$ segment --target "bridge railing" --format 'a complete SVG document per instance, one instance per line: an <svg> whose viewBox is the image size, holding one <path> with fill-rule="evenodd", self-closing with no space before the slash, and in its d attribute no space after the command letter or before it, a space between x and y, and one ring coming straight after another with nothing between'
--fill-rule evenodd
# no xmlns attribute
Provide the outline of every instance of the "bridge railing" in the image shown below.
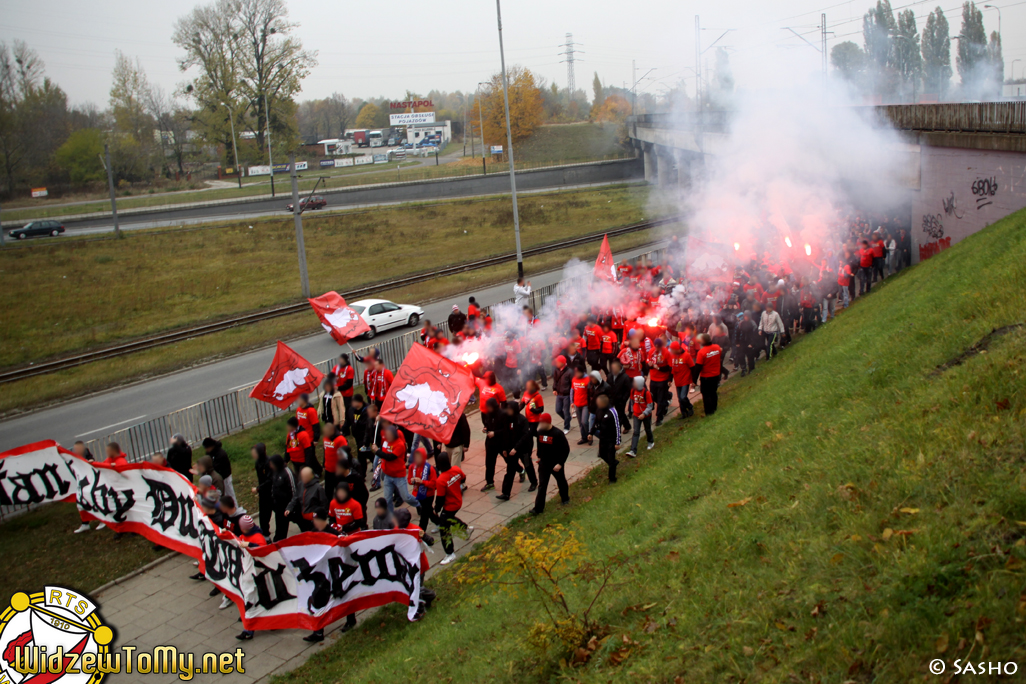
<svg viewBox="0 0 1026 684"><path fill-rule="evenodd" d="M1004 134L1026 134L1026 102L990 102L986 103L963 103L888 105L874 107L876 112L899 130Z"/></svg>

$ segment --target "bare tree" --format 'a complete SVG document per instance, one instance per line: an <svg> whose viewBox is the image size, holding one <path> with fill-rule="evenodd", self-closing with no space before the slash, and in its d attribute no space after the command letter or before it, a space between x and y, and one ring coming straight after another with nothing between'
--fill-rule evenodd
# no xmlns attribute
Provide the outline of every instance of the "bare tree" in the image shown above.
<svg viewBox="0 0 1026 684"><path fill-rule="evenodd" d="M353 117L353 112L349 100L342 93L336 92L326 99L326 105L325 112L327 120L329 137L331 136L339 138L343 137Z"/></svg>
<svg viewBox="0 0 1026 684"><path fill-rule="evenodd" d="M187 147L191 116L189 112L181 107L174 95L169 95L159 86L150 87L147 97L147 109L157 125L160 142L162 162L168 174L172 173L171 163L175 165L179 174L185 174L184 165Z"/></svg>

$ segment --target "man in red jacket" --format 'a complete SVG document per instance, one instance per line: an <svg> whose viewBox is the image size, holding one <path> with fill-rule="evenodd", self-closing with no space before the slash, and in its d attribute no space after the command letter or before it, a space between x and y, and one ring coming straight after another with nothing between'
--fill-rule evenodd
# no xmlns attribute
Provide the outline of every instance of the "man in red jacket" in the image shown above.
<svg viewBox="0 0 1026 684"><path fill-rule="evenodd" d="M689 393L692 385L691 376L691 370L695 364L690 354L678 341L673 341L669 348L670 352L671 366L674 384L682 417L686 418L694 415L694 408L689 398Z"/></svg>
<svg viewBox="0 0 1026 684"><path fill-rule="evenodd" d="M384 399L393 380L393 373L385 367L383 361L379 358L374 358L372 365L365 373L365 386L368 395L368 399L372 402L380 409Z"/></svg>
<svg viewBox="0 0 1026 684"><path fill-rule="evenodd" d="M885 275L884 269L886 254L886 247L879 228L873 235L873 239L871 243L871 247L873 258L872 268L873 270L873 282L884 279Z"/></svg>
<svg viewBox="0 0 1026 684"><path fill-rule="evenodd" d="M447 454L443 453L436 457L437 478L435 503L436 515L435 519L446 555L441 564L446 565L455 560L452 532L454 527L468 531L473 529L455 515L462 507L463 500L462 493L462 485L467 479L463 471L458 467L451 465Z"/></svg>
<svg viewBox="0 0 1026 684"><path fill-rule="evenodd" d="M595 316L589 316L584 331L586 358L588 364L593 371L601 369L601 342L602 330L597 324Z"/></svg>
<svg viewBox="0 0 1026 684"><path fill-rule="evenodd" d="M669 407L670 399L669 383L672 376L671 358L664 348L664 338L658 336L653 342L654 349L648 354L647 363L651 369L650 374L650 386L656 406L656 427L661 426Z"/></svg>
<svg viewBox="0 0 1026 684"><path fill-rule="evenodd" d="M384 496L387 502L388 513L391 517L394 510L394 500L397 494L409 505L419 510L420 502L410 494L407 487L406 473L406 444L403 436L394 425L387 425L382 432L382 442L380 447L376 444L371 447L372 451L381 458Z"/></svg>
<svg viewBox="0 0 1026 684"><path fill-rule="evenodd" d="M859 272L860 282L859 295L867 294L871 291L872 277L872 271L874 256L868 240L862 239L860 243L860 249L858 250L859 262L860 267Z"/></svg>
<svg viewBox="0 0 1026 684"><path fill-rule="evenodd" d="M695 359L696 366L701 367L699 378L705 416L710 416L716 412L718 399L717 393L721 375L722 349L712 342L708 334L704 333L698 336L702 346Z"/></svg>

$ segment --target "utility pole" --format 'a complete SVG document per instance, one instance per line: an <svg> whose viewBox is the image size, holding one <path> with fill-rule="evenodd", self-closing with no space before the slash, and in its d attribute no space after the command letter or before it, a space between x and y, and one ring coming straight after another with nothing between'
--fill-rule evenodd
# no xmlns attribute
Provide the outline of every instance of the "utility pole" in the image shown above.
<svg viewBox="0 0 1026 684"><path fill-rule="evenodd" d="M265 114L266 132L266 139L268 151L270 171L270 177L272 197L275 198L274 168L271 145L270 122L270 109L269 111L267 96L265 90L264 95ZM241 186L241 175L240 177L240 188Z"/></svg>
<svg viewBox="0 0 1026 684"><path fill-rule="evenodd" d="M480 122L480 131L482 139L482 160L484 164L486 149L483 122L483 115L482 102L479 94L477 97L478 103ZM487 85L480 81L478 84L478 91L481 85Z"/></svg>
<svg viewBox="0 0 1026 684"><path fill-rule="evenodd" d="M572 33L566 33L566 43L559 46L565 48L564 52L557 56L565 56L565 62L567 65L567 75L568 105L573 99L574 93L576 92L575 73L575 54L583 54L583 51L575 50L576 45L580 45L574 43Z"/></svg>
<svg viewBox="0 0 1026 684"><path fill-rule="evenodd" d="M500 0L496 0L501 70L503 89L509 164L509 169L511 188L518 273L518 277L523 277L524 273L520 233L516 186L510 117L507 72L506 74L503 44Z"/></svg>
<svg viewBox="0 0 1026 684"><path fill-rule="evenodd" d="M824 84L826 84L828 73L827 35L826 18L825 13L821 13L821 49L822 69L824 80Z"/></svg>
<svg viewBox="0 0 1026 684"><path fill-rule="evenodd" d="M702 97L701 88L702 84L701 69L701 39L700 16L695 14L695 54L696 92L696 100L698 111L702 112Z"/></svg>
<svg viewBox="0 0 1026 684"><path fill-rule="evenodd" d="M296 170L295 153L289 155L292 196L292 201L301 283L304 298L310 298L310 290L302 222L298 188L298 179Z"/></svg>
<svg viewBox="0 0 1026 684"><path fill-rule="evenodd" d="M632 115L636 114L636 87L637 83L636 72L636 60L632 60L632 109L631 111Z"/></svg>
<svg viewBox="0 0 1026 684"><path fill-rule="evenodd" d="M2 222L0 222L0 248L4 247L5 245L5 238L4 233L2 227Z"/></svg>
<svg viewBox="0 0 1026 684"><path fill-rule="evenodd" d="M238 186L240 190L242 189L241 178L241 171L238 158L235 132L234 129L234 120L233 122L234 115L233 111L229 105L225 103L221 103L229 110L229 120L231 128L233 152L234 152L234 158L238 181Z"/></svg>
<svg viewBox="0 0 1026 684"><path fill-rule="evenodd" d="M109 149L109 144L105 142L105 164L107 173L111 206L112 215L114 224L114 229L116 237L120 239L122 237L120 231L117 213L116 198L113 178L112 167Z"/></svg>

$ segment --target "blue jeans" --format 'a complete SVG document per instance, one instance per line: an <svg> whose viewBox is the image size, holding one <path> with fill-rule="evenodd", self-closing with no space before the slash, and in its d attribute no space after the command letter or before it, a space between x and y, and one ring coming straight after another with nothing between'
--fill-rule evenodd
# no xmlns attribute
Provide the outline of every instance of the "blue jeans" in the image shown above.
<svg viewBox="0 0 1026 684"><path fill-rule="evenodd" d="M395 477L382 474L383 481L384 497L386 500L389 514L393 514L394 506L393 501L396 491L403 500L412 507L419 508L420 504L417 499L410 494L408 490L407 481L405 477Z"/></svg>
<svg viewBox="0 0 1026 684"><path fill-rule="evenodd" d="M836 316L836 299L823 298L821 302L822 315L821 315L823 324L827 322L830 316Z"/></svg>
<svg viewBox="0 0 1026 684"><path fill-rule="evenodd" d="M843 308L847 308L850 304L849 290L847 286L842 286L840 289Z"/></svg>
<svg viewBox="0 0 1026 684"><path fill-rule="evenodd" d="M561 396L557 395L556 400L555 408L557 415L563 418L564 422L563 430L567 431L570 429L571 421L571 399L569 395L565 396Z"/></svg>
<svg viewBox="0 0 1026 684"><path fill-rule="evenodd" d="M575 412L578 420L582 440L588 439L589 435L589 410L587 406L583 406L581 407L574 407Z"/></svg>

